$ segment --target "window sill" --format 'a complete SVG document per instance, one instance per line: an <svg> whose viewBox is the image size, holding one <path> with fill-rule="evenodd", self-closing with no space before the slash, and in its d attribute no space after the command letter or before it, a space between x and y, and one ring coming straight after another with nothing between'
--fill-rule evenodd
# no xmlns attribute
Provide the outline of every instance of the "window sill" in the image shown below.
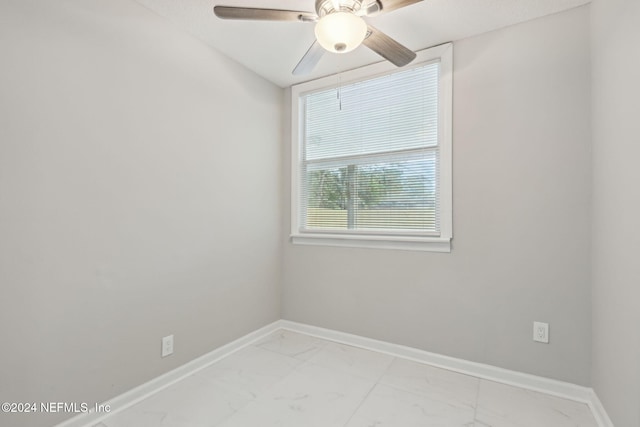
<svg viewBox="0 0 640 427"><path fill-rule="evenodd" d="M372 236L362 236L327 234L328 235L310 234L298 234L290 236L293 244L304 245L330 246L335 247L346 247L402 250L423 251L447 253L451 252L451 243L449 238L429 237L394 237Z"/></svg>

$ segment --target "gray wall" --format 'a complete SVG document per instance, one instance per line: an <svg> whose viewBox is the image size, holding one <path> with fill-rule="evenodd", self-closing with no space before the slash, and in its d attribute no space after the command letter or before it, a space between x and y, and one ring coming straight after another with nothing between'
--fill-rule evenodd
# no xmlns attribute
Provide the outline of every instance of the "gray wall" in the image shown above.
<svg viewBox="0 0 640 427"><path fill-rule="evenodd" d="M592 378L594 388L617 427L640 427L640 268L638 260L640 253L640 168L638 162L640 158L640 46L640 3L636 0L596 0L592 3L593 49L593 299L593 359Z"/></svg>
<svg viewBox="0 0 640 427"><path fill-rule="evenodd" d="M0 401L102 402L280 317L281 90L201 44L135 3L126 0L56 1L17 0L0 2L0 335ZM35 427L53 424L68 415L10 417L0 413L0 425ZM175 355L160 359L160 337L175 334Z"/></svg>
<svg viewBox="0 0 640 427"><path fill-rule="evenodd" d="M591 311L590 302L590 87L589 8L584 7L454 43L454 231L453 250L450 254L285 245L283 318L425 349L434 352L585 385L589 384ZM551 323L551 343L547 345L532 342L532 323L535 319Z"/></svg>

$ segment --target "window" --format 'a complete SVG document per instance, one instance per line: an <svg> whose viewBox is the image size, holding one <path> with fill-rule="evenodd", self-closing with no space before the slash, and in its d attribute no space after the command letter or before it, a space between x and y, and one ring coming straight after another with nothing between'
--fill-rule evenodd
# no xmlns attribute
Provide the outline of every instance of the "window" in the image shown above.
<svg viewBox="0 0 640 427"><path fill-rule="evenodd" d="M292 239L294 243L427 250L449 252L452 234L451 197L451 144L452 50L451 43L419 52L414 64L399 69L385 62L344 73L338 78L334 76L292 86Z"/></svg>

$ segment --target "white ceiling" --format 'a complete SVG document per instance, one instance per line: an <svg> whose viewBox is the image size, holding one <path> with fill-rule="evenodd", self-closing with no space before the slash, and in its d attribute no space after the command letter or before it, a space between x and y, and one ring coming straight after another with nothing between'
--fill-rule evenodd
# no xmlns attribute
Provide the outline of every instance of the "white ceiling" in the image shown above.
<svg viewBox="0 0 640 427"><path fill-rule="evenodd" d="M294 76L290 73L314 40L314 23L282 22L235 21L218 19L213 13L213 5L244 6L309 11L314 13L314 0L135 0L158 14L169 19L193 35L267 79L282 87L380 61L380 57L363 46L350 53L342 54L326 53L312 74L304 76ZM457 40L586 4L592 0L427 0L380 16L370 18L369 22L412 50L418 50L445 42Z"/></svg>

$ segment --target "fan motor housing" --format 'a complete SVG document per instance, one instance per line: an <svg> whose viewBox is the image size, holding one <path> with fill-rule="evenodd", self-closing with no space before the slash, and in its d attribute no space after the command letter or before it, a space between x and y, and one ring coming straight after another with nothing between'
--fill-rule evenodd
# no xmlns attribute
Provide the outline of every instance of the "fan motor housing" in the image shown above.
<svg viewBox="0 0 640 427"><path fill-rule="evenodd" d="M340 5L339 9L336 9L334 0L316 0L315 6L316 12L320 18L324 16L335 12L342 11L354 13L360 10L362 6L363 0L338 0Z"/></svg>

